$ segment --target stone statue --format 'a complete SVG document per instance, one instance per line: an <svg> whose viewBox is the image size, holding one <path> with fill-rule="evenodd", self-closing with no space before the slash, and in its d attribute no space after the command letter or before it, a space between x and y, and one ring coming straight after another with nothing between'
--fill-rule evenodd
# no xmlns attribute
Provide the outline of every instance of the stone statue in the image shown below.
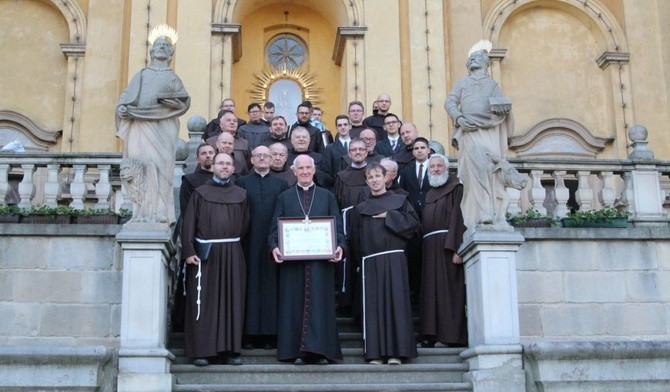
<svg viewBox="0 0 670 392"><path fill-rule="evenodd" d="M176 148L179 130L179 117L187 111L190 105L190 98L180 79L169 66L174 52L174 45L177 39L177 32L164 24L153 29L149 36L151 64L134 76L126 89L119 98L116 111L117 136L124 141L123 160L134 159L143 162L143 173L149 187L155 187L155 191L146 192L154 197L143 197L143 203L150 203L152 206L142 206L142 217L133 216L132 221L171 223L175 222L174 201L172 185ZM126 166L137 166L136 161Z"/></svg>
<svg viewBox="0 0 670 392"><path fill-rule="evenodd" d="M157 189L156 170L147 170L148 166L145 162L139 159L131 158L126 158L121 162L120 169L120 177L128 195L132 202L132 217L131 222L152 222L156 215L156 203L151 201L157 197L156 193Z"/></svg>
<svg viewBox="0 0 670 392"><path fill-rule="evenodd" d="M470 50L466 65L470 75L457 81L445 103L445 108L453 120L455 128L452 143L459 151L458 175L464 186L462 206L464 221L469 231L484 230L512 230L506 220L505 215L508 204L506 186L521 190L526 184L526 180L504 159L503 155L507 148L507 136L514 126L511 112L511 101L501 94L499 86L489 75L487 70L490 63L488 55L492 45L489 41L481 41Z"/></svg>

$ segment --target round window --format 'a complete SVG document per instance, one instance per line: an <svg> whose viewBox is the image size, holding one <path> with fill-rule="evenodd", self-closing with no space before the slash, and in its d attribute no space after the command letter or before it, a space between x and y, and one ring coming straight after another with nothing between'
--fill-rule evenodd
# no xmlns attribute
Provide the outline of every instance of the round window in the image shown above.
<svg viewBox="0 0 670 392"><path fill-rule="evenodd" d="M304 43L299 37L291 34L281 34L281 35L274 37L269 43L267 47L267 61L276 69L284 69L291 70L299 68L304 63L307 53L306 45Z"/></svg>

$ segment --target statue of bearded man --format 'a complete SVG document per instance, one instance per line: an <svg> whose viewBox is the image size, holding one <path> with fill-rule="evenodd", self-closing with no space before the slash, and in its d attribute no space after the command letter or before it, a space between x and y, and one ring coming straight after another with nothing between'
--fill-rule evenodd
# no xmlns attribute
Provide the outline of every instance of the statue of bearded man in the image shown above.
<svg viewBox="0 0 670 392"><path fill-rule="evenodd" d="M490 60L488 56L491 46L490 41L482 41L471 49L466 65L469 75L457 81L445 102L445 109L453 120L455 127L452 143L459 151L459 161L458 174L464 186L464 192L461 206L465 224L469 231L483 230L512 230L505 218L506 209L509 204L505 187L521 189L526 185L526 181L503 157L507 147L507 134L513 130L513 122L511 112L511 102L508 97L503 96L499 86L488 74Z"/></svg>
<svg viewBox="0 0 670 392"><path fill-rule="evenodd" d="M141 218L143 222L175 223L174 201L172 183L179 129L179 117L187 111L190 105L190 98L181 80L169 66L174 53L174 45L178 37L174 30L165 25L155 27L148 38L152 45L150 51L151 63L134 76L128 86L119 98L116 111L117 136L124 141L123 159L138 159L144 163L148 178L155 179L148 186L155 190L153 200L145 200L146 203L155 203L152 216Z"/></svg>

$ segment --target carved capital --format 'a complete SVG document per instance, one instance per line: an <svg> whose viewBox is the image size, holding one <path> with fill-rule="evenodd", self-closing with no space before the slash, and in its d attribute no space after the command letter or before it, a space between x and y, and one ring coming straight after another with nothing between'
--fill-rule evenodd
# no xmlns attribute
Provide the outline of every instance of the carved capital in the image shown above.
<svg viewBox="0 0 670 392"><path fill-rule="evenodd" d="M60 43L61 50L66 57L82 57L85 55L86 45L85 43Z"/></svg>
<svg viewBox="0 0 670 392"><path fill-rule="evenodd" d="M611 64L615 63L617 64L624 63L628 63L630 59L630 54L622 52L613 52L605 51L596 61L597 65L602 69L604 69Z"/></svg>
<svg viewBox="0 0 670 392"><path fill-rule="evenodd" d="M352 27L346 26L348 27L338 27L337 32L332 58L336 65L341 65L345 47L347 39L351 38L362 37L364 36L366 31L367 31L367 27L363 26L358 26Z"/></svg>
<svg viewBox="0 0 670 392"><path fill-rule="evenodd" d="M213 35L230 35L232 43L232 50L233 62L238 62L242 55L241 34L241 24L219 23L212 23L211 31Z"/></svg>

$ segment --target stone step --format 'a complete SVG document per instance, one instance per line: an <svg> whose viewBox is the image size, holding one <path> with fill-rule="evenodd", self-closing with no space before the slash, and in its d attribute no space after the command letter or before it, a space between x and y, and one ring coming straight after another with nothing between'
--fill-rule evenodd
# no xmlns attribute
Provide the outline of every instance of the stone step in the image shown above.
<svg viewBox="0 0 670 392"><path fill-rule="evenodd" d="M368 383L362 384L347 384L299 385L274 384L258 385L226 385L224 390L223 385L215 384L206 385L200 384L178 384L173 386L173 391L219 391L223 390L230 392L279 392L283 391L300 392L373 392L379 391L388 392L438 391L447 392L472 392L472 387L471 383L459 382L461 383L415 383L393 384Z"/></svg>
<svg viewBox="0 0 670 392"><path fill-rule="evenodd" d="M363 347L363 337L361 332L339 332L340 344L342 348L359 348ZM184 348L184 338L183 333L176 333L172 332L169 347L172 348L180 349Z"/></svg>
<svg viewBox="0 0 670 392"><path fill-rule="evenodd" d="M460 353L464 350L461 348L455 348L437 347L435 348L418 348L418 357L408 362L414 364L425 364L462 363ZM241 356L244 364L251 365L264 364L269 365L273 364L278 365L283 363L276 361L276 350L253 349L255 350L243 350ZM363 357L363 348L343 348L344 364L365 364ZM176 356L174 364L191 364L191 360L185 357L185 353L183 348L173 348L169 350Z"/></svg>
<svg viewBox="0 0 670 392"><path fill-rule="evenodd" d="M296 385L300 385L316 387L343 385L376 384L393 385L393 389L400 387L404 384L436 384L463 383L463 373L468 370L468 365L461 363L445 364L359 365L348 364L336 365L242 365L238 366L218 365L212 365L205 367L196 367L192 365L172 365L171 370L177 385L197 385L198 390L203 385L218 385L223 388L242 386L253 386L279 384L290 386L293 391ZM388 390L385 386L383 390Z"/></svg>

